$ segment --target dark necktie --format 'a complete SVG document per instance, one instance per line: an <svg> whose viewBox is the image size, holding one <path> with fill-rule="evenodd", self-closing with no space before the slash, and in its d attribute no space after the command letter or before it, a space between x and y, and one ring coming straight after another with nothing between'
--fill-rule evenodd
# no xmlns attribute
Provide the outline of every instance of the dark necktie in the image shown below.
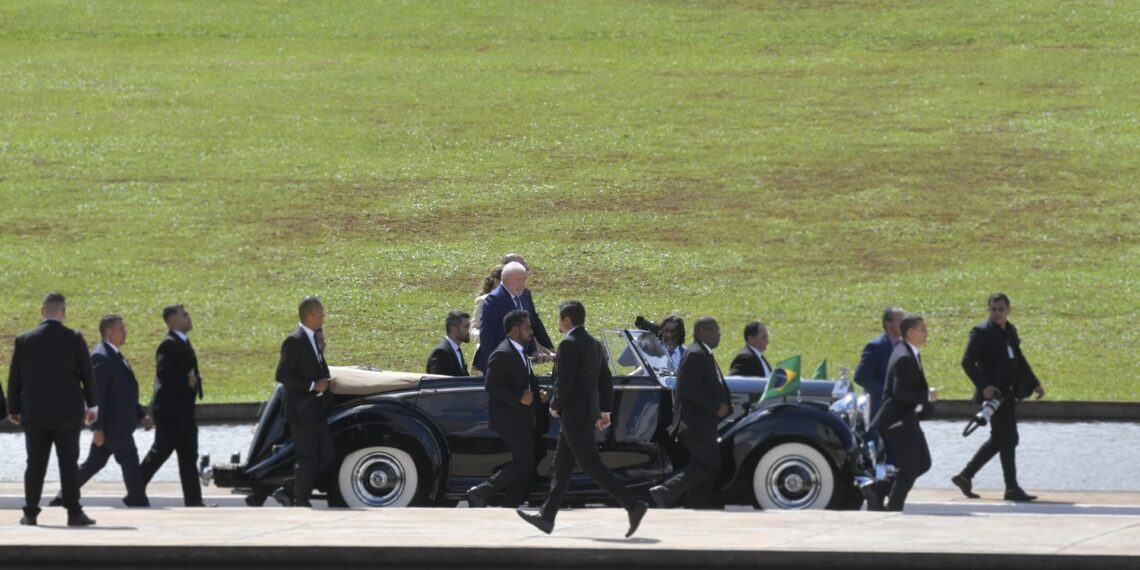
<svg viewBox="0 0 1140 570"><path fill-rule="evenodd" d="M521 300L519 297L515 297L513 298L515 307L519 310L523 310L523 306L522 305Z"/></svg>
<svg viewBox="0 0 1140 570"><path fill-rule="evenodd" d="M460 368L464 375L467 375L467 369L461 347L457 346L456 349L458 360L459 360Z"/></svg>

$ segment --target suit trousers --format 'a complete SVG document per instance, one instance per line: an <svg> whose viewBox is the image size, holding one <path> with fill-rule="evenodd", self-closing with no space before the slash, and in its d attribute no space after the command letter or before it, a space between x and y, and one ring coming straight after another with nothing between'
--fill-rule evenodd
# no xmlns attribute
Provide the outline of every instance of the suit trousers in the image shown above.
<svg viewBox="0 0 1140 570"><path fill-rule="evenodd" d="M572 478L573 469L576 464L624 508L628 510L633 507L637 499L624 485L620 479L604 465L594 435L594 424L579 422L568 424L564 422L561 426L554 458L554 471L549 495L541 507L541 515L548 520L554 521Z"/></svg>
<svg viewBox="0 0 1140 570"><path fill-rule="evenodd" d="M678 434L680 441L690 455L690 463L671 477L662 485L666 490L666 504L674 504L688 492L689 498L687 506L697 508L708 506L715 490L716 478L719 472L721 459L715 426L710 429L681 429Z"/></svg>
<svg viewBox="0 0 1140 570"><path fill-rule="evenodd" d="M512 456L512 461L505 466L487 480L495 493L506 488L506 495L503 503L503 507L514 508L520 506L527 498L530 484L534 477L536 466L536 434L531 432L500 434Z"/></svg>
<svg viewBox="0 0 1140 570"><path fill-rule="evenodd" d="M146 495L137 449L132 433L105 433L105 440L102 446L91 444L88 455L79 468L78 483L81 487L106 466L109 459L113 456L120 467L127 493L123 500L127 506L149 506L149 501Z"/></svg>
<svg viewBox="0 0 1140 570"><path fill-rule="evenodd" d="M894 450L898 473L891 487L888 501L887 510L894 511L903 510L907 496L918 478L930 469L932 462L925 435L917 421L908 421L897 427L884 430L884 434L889 444Z"/></svg>
<svg viewBox="0 0 1140 570"><path fill-rule="evenodd" d="M323 418L314 420L297 420L288 422L295 446L294 487L293 499L296 504L305 505L309 502L316 480L332 466L335 460L335 446L328 423Z"/></svg>
<svg viewBox="0 0 1140 570"><path fill-rule="evenodd" d="M185 506L194 506L202 504L201 488L196 464L198 456L198 428L194 419L156 415L154 419L155 423L155 438L152 446L140 466L144 486L148 484L159 469L172 453L176 453Z"/></svg>
<svg viewBox="0 0 1140 570"><path fill-rule="evenodd" d="M991 435L981 446L962 472L962 476L971 479L996 455L1000 454L1000 458L1006 490L1019 488L1016 464L1016 447L1019 442L1015 405L1015 401L1011 399L1004 401L995 411L990 420Z"/></svg>
<svg viewBox="0 0 1140 570"><path fill-rule="evenodd" d="M25 434L27 461L24 479L25 501L24 511L26 515L35 516L41 511L39 505L52 447L54 445L59 468L64 507L71 513L81 510L78 476L79 429L60 430L26 427Z"/></svg>

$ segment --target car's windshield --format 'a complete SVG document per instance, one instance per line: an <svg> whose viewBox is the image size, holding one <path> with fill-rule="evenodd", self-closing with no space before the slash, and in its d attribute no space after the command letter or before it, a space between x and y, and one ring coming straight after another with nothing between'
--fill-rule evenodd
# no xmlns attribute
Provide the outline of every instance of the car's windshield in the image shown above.
<svg viewBox="0 0 1140 570"><path fill-rule="evenodd" d="M652 375L645 369L648 365L656 379L668 385L676 373L668 356L665 347L655 335L646 331L634 330L624 331L605 331L603 335L610 357L613 373L618 376Z"/></svg>

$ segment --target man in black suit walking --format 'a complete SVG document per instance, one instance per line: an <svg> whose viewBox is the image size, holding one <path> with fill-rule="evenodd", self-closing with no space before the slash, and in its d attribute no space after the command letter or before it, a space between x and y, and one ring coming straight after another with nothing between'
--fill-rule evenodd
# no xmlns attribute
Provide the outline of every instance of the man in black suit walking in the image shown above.
<svg viewBox="0 0 1140 570"><path fill-rule="evenodd" d="M433 374L460 377L470 376L467 367L460 344L469 342L471 321L469 313L456 310L449 313L445 320L445 338L432 350L427 362L426 373Z"/></svg>
<svg viewBox="0 0 1140 570"><path fill-rule="evenodd" d="M285 387L284 414L295 443L294 487L292 505L296 507L311 507L310 499L315 482L335 461L335 446L327 420L332 397L326 393L334 383L316 333L323 328L324 312L323 305L318 297L310 296L303 299L298 308L300 324L283 342L275 379Z"/></svg>
<svg viewBox="0 0 1140 570"><path fill-rule="evenodd" d="M894 451L898 473L891 487L888 500L887 511L902 511L908 494L917 479L931 468L931 459L927 442L918 420L932 416L936 393L927 384L919 351L926 341L927 333L923 317L918 315L908 315L902 319L900 326L903 341L894 348L887 367L887 377L882 406L871 425L882 433ZM881 510L881 500L872 496L868 502L868 510ZM874 493L874 489L864 491Z"/></svg>
<svg viewBox="0 0 1140 570"><path fill-rule="evenodd" d="M484 507L498 490L507 489L503 506L514 508L522 504L525 499L536 468L536 443L537 439L536 402L540 397L530 358L526 355L526 348L533 335L527 310L516 309L507 313L503 320L503 326L507 336L489 356L485 380L485 389L488 393L489 427L501 436L512 456L512 461L484 482L469 489L467 495L469 507Z"/></svg>
<svg viewBox="0 0 1140 570"><path fill-rule="evenodd" d="M144 485L149 483L154 475L172 453L176 453L185 507L204 507L196 463L198 456L198 428L195 417L196 401L204 395L196 353L187 335L193 328L191 316L182 304L173 304L164 307L162 315L169 331L156 350L156 374L151 409L156 429L154 443L140 466Z"/></svg>
<svg viewBox="0 0 1140 570"><path fill-rule="evenodd" d="M27 465L24 478L25 496L24 516L19 520L22 525L36 526L44 480L53 444L55 448L59 466L64 508L68 511L68 526L88 526L96 522L86 516L81 507L78 477L79 431L85 423L90 424L98 419L97 393L87 346L81 334L62 325L66 315L66 301L63 295L53 292L45 295L41 308L42 323L16 338L10 369L8 392L10 421L24 426L27 456Z"/></svg>
<svg viewBox="0 0 1140 570"><path fill-rule="evenodd" d="M705 316L698 319L694 325L693 335L695 340L687 349L681 361L674 397L674 417L670 432L676 434L690 455L691 462L663 484L650 488L650 494L657 508L665 508L679 500L686 492L690 493L690 505L706 506L713 493L720 467L720 454L717 429L718 422L730 413L730 393L711 351L719 345L720 335L719 325L713 318Z"/></svg>
<svg viewBox="0 0 1140 570"><path fill-rule="evenodd" d="M1016 412L1016 401L1027 397L1034 392L1038 400L1045 395L1045 390L1033 372L1020 348L1020 340L1016 328L1008 319L1010 312L1010 300L1004 293L995 293L988 301L989 319L972 329L962 362L964 370L975 386L974 399L975 404L1001 397L1001 403L990 419L991 434L960 474L953 477L952 482L969 498L979 497L972 490L972 477L995 456L999 454L1006 488L1004 499L1010 501L1031 501L1037 498L1025 492L1018 484L1015 453L1019 440Z"/></svg>
<svg viewBox="0 0 1140 570"><path fill-rule="evenodd" d="M555 389L550 404L550 415L562 419L554 461L554 470L550 492L539 513L534 515L518 509L519 516L547 534L552 532L556 516L569 485L575 463L619 503L628 513L630 526L625 537L633 536L648 508L646 503L637 499L604 464L598 450L593 429L603 430L610 426L613 403L613 391L611 373L601 345L584 329L585 307L580 301L572 300L561 304L559 330L567 335L559 344L554 365Z"/></svg>
<svg viewBox="0 0 1140 570"><path fill-rule="evenodd" d="M148 431L154 423L139 403L139 392L137 380L129 363L120 350L126 341L127 331L122 316L108 315L101 319L99 326L102 339L92 353L91 358L97 389L97 406L100 411L98 419L91 426L94 431L93 440L86 459L79 467L78 481L80 488L103 468L112 456L120 466L127 493L122 502L129 507L149 507L141 474L139 457L133 434L140 421ZM63 499L61 494L50 505L55 506L62 504Z"/></svg>
<svg viewBox="0 0 1140 570"><path fill-rule="evenodd" d="M740 376L769 377L772 369L763 354L769 343L769 335L765 325L759 321L752 321L745 326L744 333L745 346L739 351L732 361L730 369L730 376Z"/></svg>

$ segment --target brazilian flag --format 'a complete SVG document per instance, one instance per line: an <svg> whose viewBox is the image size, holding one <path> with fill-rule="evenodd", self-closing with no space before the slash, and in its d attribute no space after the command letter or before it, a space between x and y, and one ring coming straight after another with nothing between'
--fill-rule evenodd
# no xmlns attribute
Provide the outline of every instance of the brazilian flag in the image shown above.
<svg viewBox="0 0 1140 570"><path fill-rule="evenodd" d="M824 358L816 368L811 378L811 379L822 380L827 380L827 358Z"/></svg>
<svg viewBox="0 0 1140 570"><path fill-rule="evenodd" d="M799 354L795 356L784 360L777 363L769 378L765 389L758 402L762 402L771 398L787 396L799 391L801 380L800 376L801 358Z"/></svg>

